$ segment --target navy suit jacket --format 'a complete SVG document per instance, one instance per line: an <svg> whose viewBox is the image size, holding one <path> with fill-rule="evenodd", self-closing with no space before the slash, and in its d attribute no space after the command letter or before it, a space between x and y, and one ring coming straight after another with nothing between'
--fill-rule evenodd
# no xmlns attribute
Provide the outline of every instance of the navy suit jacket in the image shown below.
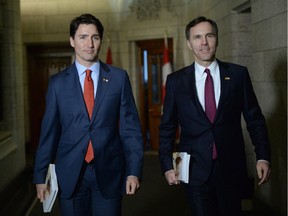
<svg viewBox="0 0 288 216"><path fill-rule="evenodd" d="M126 176L133 175L141 179L143 160L143 144L139 118L135 104L128 75L124 70L105 64L100 61L100 69L97 93L92 116L90 121L86 107L75 63L50 78L46 99L46 109L42 123L40 141L35 159L34 178L34 184L44 183L45 177L49 163L55 162L56 170L60 191L61 198L68 198L72 195L77 183L83 163L89 140L91 139L94 151L95 165L96 176L100 191L104 197L113 197L121 195L125 190Z"/></svg>
<svg viewBox="0 0 288 216"><path fill-rule="evenodd" d="M217 60L220 68L221 89L221 93L215 118L213 123L210 123L198 99L195 81L195 70L194 63L191 65L171 74L167 77L166 88L166 93L160 127L160 142L159 155L163 174L173 168L172 163L172 153L174 150L175 132L180 124L180 142L176 150L191 153L190 170L190 179L189 183L194 186L199 186L207 180L210 174L212 166L212 144L214 139L216 145L220 167L220 171L224 181L234 181L237 185L244 181L247 176L245 148L241 124L241 115L243 114L252 142L255 147L256 159L262 159L270 161L270 152L268 136L265 120L257 101L248 72L247 68L242 66L229 63L225 63Z"/></svg>

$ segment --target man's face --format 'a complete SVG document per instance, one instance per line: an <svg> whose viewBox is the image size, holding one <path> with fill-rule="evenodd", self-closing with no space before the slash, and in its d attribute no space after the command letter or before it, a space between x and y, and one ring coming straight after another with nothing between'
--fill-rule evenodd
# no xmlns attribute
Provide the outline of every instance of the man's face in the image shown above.
<svg viewBox="0 0 288 216"><path fill-rule="evenodd" d="M71 36L70 39L70 43L72 47L74 47L76 58L79 63L87 67L89 67L98 59L99 51L100 53L101 42L102 42L96 26L92 24L80 24L74 36L74 40Z"/></svg>
<svg viewBox="0 0 288 216"><path fill-rule="evenodd" d="M190 37L187 41L188 48L192 51L196 62L205 67L209 66L214 60L217 46L217 40L216 36L213 31L212 26L209 22L201 22L195 26L190 29Z"/></svg>

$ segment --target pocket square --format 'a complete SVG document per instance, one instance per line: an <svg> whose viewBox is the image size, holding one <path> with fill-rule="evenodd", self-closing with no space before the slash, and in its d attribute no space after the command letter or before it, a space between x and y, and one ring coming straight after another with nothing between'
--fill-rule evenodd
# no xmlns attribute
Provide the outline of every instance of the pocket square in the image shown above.
<svg viewBox="0 0 288 216"><path fill-rule="evenodd" d="M230 80L230 77L226 77L223 79L227 80Z"/></svg>

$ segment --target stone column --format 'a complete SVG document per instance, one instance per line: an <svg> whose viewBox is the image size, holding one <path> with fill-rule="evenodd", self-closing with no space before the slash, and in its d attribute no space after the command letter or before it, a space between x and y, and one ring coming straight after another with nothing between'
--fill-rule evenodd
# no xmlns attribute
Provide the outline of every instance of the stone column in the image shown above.
<svg viewBox="0 0 288 216"><path fill-rule="evenodd" d="M20 6L20 0L0 0L0 96L0 173L6 173L0 177L0 192L4 188L23 171L26 165L25 156L24 118L23 89L23 72L22 49L21 29Z"/></svg>

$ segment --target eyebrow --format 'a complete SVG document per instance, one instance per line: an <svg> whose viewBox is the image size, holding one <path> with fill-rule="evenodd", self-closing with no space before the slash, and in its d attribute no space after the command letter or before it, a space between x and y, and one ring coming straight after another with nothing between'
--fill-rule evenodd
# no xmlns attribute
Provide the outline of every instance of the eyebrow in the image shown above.
<svg viewBox="0 0 288 216"><path fill-rule="evenodd" d="M79 34L79 36L89 36L89 34L83 33L84 34ZM100 34L93 34L92 37L98 36L99 38L100 36Z"/></svg>
<svg viewBox="0 0 288 216"><path fill-rule="evenodd" d="M193 38L201 36L213 35L214 37L216 34L212 32L207 32L209 33L201 34L192 35Z"/></svg>

